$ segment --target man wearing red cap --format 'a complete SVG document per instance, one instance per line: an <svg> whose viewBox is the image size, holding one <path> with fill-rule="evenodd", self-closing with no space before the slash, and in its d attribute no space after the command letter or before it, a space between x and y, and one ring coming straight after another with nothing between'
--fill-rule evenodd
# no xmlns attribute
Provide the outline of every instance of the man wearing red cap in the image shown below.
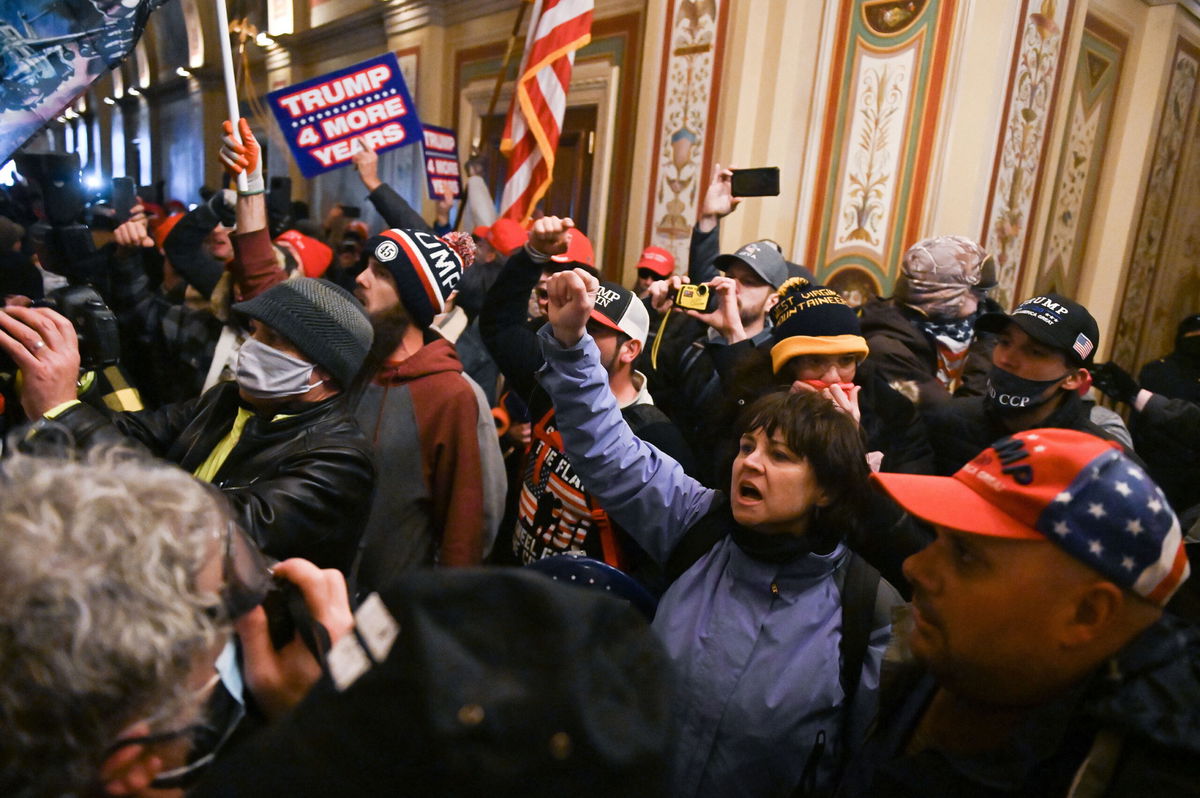
<svg viewBox="0 0 1200 798"><path fill-rule="evenodd" d="M1194 794L1200 773L1200 632L1162 610L1189 573L1180 526L1160 489L1115 444L1079 431L1047 428L1021 432L996 442L950 478L886 473L872 476L904 509L936 526L937 541L906 561L904 570L914 590L910 617L894 626L893 650L885 656L884 693L874 729L841 788L844 796L1154 796Z"/></svg>
<svg viewBox="0 0 1200 798"><path fill-rule="evenodd" d="M670 252L662 248L654 246L649 246L642 252L636 267L636 279L633 289L639 298L644 299L648 297L650 287L655 281L668 279L674 272L675 266L675 258Z"/></svg>

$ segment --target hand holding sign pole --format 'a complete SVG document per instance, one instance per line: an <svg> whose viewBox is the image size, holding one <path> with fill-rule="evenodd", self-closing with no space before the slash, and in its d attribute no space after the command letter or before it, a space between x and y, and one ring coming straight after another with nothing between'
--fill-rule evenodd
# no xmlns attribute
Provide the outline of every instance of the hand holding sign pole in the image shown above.
<svg viewBox="0 0 1200 798"><path fill-rule="evenodd" d="M218 40L220 44L223 68L225 89L229 120L236 122L240 117L231 51L228 18L225 0L214 0L216 8L218 31ZM238 192L243 193L250 191L249 184L249 177L244 170L237 177ZM231 133L236 142L240 144L241 140L236 129ZM261 184L261 170L258 177Z"/></svg>

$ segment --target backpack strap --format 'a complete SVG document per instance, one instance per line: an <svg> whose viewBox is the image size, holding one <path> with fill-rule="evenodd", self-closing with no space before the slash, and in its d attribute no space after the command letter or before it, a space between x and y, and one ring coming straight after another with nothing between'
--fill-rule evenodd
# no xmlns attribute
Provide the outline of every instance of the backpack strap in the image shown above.
<svg viewBox="0 0 1200 798"><path fill-rule="evenodd" d="M859 555L851 550L841 589L842 627L839 649L841 657L840 679L844 695L844 710L848 711L859 685L871 634L875 627L877 597L881 580L881 573Z"/></svg>
<svg viewBox="0 0 1200 798"><path fill-rule="evenodd" d="M1106 793L1111 783L1120 755L1124 739L1122 733L1114 729L1102 728L1095 736L1092 747L1077 771L1067 794L1067 798L1098 798Z"/></svg>
<svg viewBox="0 0 1200 798"><path fill-rule="evenodd" d="M841 595L842 629L839 644L840 661L839 678L843 691L841 712L843 737L861 678L871 633L876 626L877 617L887 617L879 595L882 581L881 573L851 549L845 568L839 570L835 576ZM806 798L815 795L816 773L826 748L825 732L821 729L809 753L799 782L792 794L792 798ZM843 739L839 754L844 757L849 747Z"/></svg>

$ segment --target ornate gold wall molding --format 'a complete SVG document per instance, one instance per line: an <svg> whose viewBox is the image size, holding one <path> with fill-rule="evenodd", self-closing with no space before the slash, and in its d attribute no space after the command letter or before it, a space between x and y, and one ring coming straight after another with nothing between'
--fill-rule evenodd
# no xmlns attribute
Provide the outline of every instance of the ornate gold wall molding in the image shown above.
<svg viewBox="0 0 1200 798"><path fill-rule="evenodd" d="M1047 212L1047 230L1041 253L1036 292L1056 291L1068 296L1077 295L1086 247L1091 229L1097 189L1102 171L1128 37L1089 14L1086 18L1068 109L1068 125L1061 144L1053 195Z"/></svg>
<svg viewBox="0 0 1200 798"><path fill-rule="evenodd" d="M715 120L724 35L730 0L673 0L668 9L663 48L663 65L657 105L655 158L651 174L652 195L647 220L646 241L674 253L678 270L686 270L691 229L695 222L701 193L707 185L712 158L711 141Z"/></svg>
<svg viewBox="0 0 1200 798"><path fill-rule="evenodd" d="M842 292L865 295L890 293L903 248L917 240L942 96L957 0L844 0L840 9L821 144L814 206L805 260L820 279Z"/></svg>
<svg viewBox="0 0 1200 798"><path fill-rule="evenodd" d="M1042 0L1035 11L1030 12L1030 0L1022 0L1021 25L1017 37L989 194L981 240L985 248L996 257L999 284L993 295L1002 305L1010 306L1019 286L1027 252L1031 218L1035 210L1048 143L1047 136L1056 105L1056 91L1065 41L1064 32L1069 30L1075 0Z"/></svg>
<svg viewBox="0 0 1200 798"><path fill-rule="evenodd" d="M1196 264L1200 242L1200 218L1196 218L1197 186L1200 182L1200 131L1195 123L1200 73L1200 48L1181 37L1177 41L1137 228L1137 236L1127 272L1111 359L1128 369L1136 369L1145 361L1162 354L1174 334L1175 325L1184 312L1195 312L1195 306L1188 308L1183 302L1200 302ZM1165 247L1173 228L1179 230L1181 221L1185 225L1179 235L1184 240L1174 258L1167 259Z"/></svg>

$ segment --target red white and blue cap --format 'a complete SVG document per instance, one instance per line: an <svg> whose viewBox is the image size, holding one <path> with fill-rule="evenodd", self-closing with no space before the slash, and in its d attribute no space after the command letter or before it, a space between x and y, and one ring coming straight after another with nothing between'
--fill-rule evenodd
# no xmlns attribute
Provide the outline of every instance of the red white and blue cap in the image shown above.
<svg viewBox="0 0 1200 798"><path fill-rule="evenodd" d="M1037 429L1014 434L993 444L951 477L880 473L871 475L906 510L931 523L964 532L1013 539L1048 540L1116 584L1162 606L1190 575L1180 525L1160 488L1115 444L1082 432L1063 429Z"/></svg>

